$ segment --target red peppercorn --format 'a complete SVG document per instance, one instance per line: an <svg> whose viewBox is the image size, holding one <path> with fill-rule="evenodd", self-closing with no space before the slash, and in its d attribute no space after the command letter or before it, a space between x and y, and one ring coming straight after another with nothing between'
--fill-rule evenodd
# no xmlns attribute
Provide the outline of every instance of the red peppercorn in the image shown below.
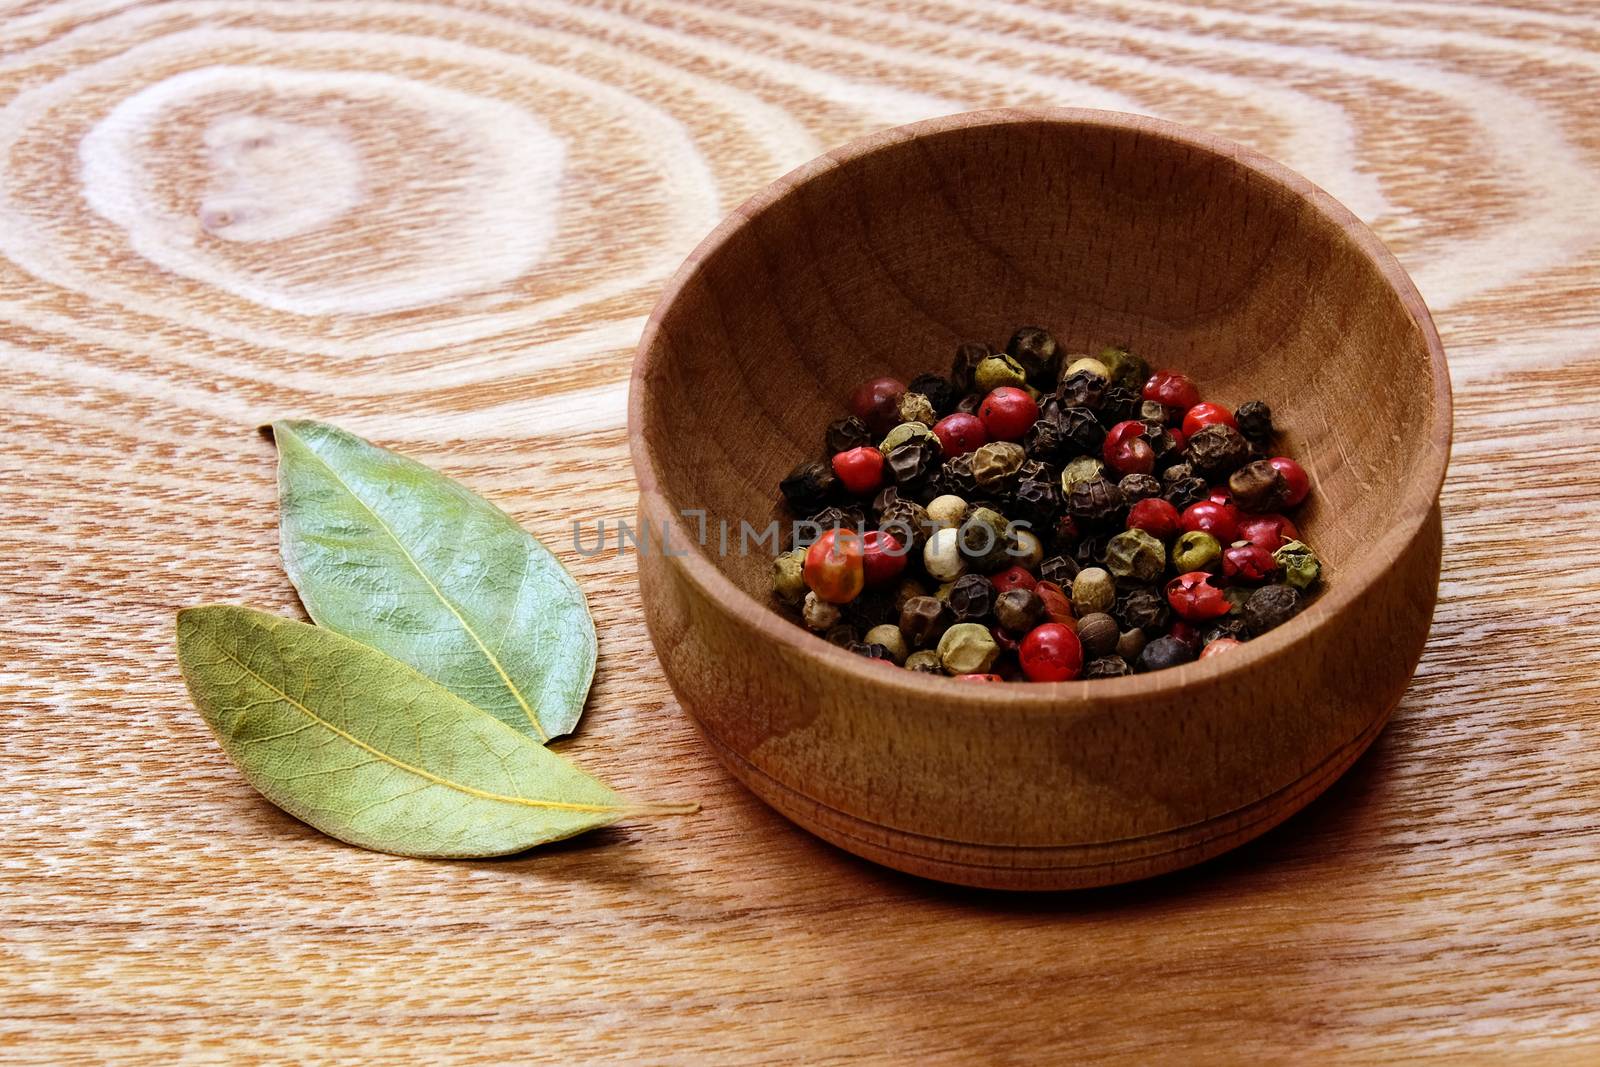
<svg viewBox="0 0 1600 1067"><path fill-rule="evenodd" d="M1211 583L1212 575L1201 570L1174 577L1166 586L1167 599L1174 611L1184 620L1195 622L1221 617L1230 611L1230 603L1221 589Z"/></svg>
<svg viewBox="0 0 1600 1067"><path fill-rule="evenodd" d="M1238 647L1244 643L1236 639L1223 637L1215 639L1205 646L1198 658L1202 660L1211 656L1218 655Z"/></svg>
<svg viewBox="0 0 1600 1067"><path fill-rule="evenodd" d="M990 581L998 594L1014 589L1034 589L1037 580L1027 569L1019 565L1014 565L990 576Z"/></svg>
<svg viewBox="0 0 1600 1067"><path fill-rule="evenodd" d="M873 494L881 487L883 480L884 456L876 447L862 446L833 455L832 466L835 474L850 493L860 496Z"/></svg>
<svg viewBox="0 0 1600 1067"><path fill-rule="evenodd" d="M1218 503L1212 500L1202 500L1188 506L1180 515L1180 525L1183 531L1201 531L1211 534L1220 544L1227 545L1238 539L1239 525L1238 513L1231 505Z"/></svg>
<svg viewBox="0 0 1600 1067"><path fill-rule="evenodd" d="M1039 414L1038 405L1028 393L1017 387L1000 387L991 391L980 406L979 416L991 439L1005 441L1019 441L1037 419Z"/></svg>
<svg viewBox="0 0 1600 1067"><path fill-rule="evenodd" d="M956 680L966 682L976 682L980 683L997 682L1002 682L1005 680L1002 675L994 673L986 674L965 674L956 676Z"/></svg>
<svg viewBox="0 0 1600 1067"><path fill-rule="evenodd" d="M940 443L944 458L949 459L975 450L988 442L988 435L983 422L978 416L964 412L956 412L938 421L932 428Z"/></svg>
<svg viewBox="0 0 1600 1067"><path fill-rule="evenodd" d="M1279 456L1270 458L1268 462L1272 467L1278 470L1283 477L1287 493L1285 507L1295 507L1305 500L1310 490L1309 478L1301 465L1293 459Z"/></svg>
<svg viewBox="0 0 1600 1067"><path fill-rule="evenodd" d="M1070 627L1056 623L1045 623L1033 629L1022 641L1018 656L1023 673L1030 681L1039 682L1065 681L1077 678L1081 672L1083 659L1082 647L1076 634Z"/></svg>
<svg viewBox="0 0 1600 1067"><path fill-rule="evenodd" d="M1201 641L1201 636L1198 630L1188 622L1180 620L1173 622L1168 632L1169 636L1182 643L1192 650L1199 648Z"/></svg>
<svg viewBox="0 0 1600 1067"><path fill-rule="evenodd" d="M1224 576L1246 582L1261 582L1277 574L1278 567L1272 552L1258 544L1244 543L1224 548L1222 564Z"/></svg>
<svg viewBox="0 0 1600 1067"><path fill-rule="evenodd" d="M1053 582L1040 580L1033 587L1033 591L1044 601L1046 618L1053 623L1068 625L1075 629L1076 621L1070 598L1060 585Z"/></svg>
<svg viewBox="0 0 1600 1067"><path fill-rule="evenodd" d="M1173 442L1170 452L1175 455L1181 455L1185 450L1189 434L1181 428L1173 428L1168 430Z"/></svg>
<svg viewBox="0 0 1600 1067"><path fill-rule="evenodd" d="M1011 654L1017 653L1020 647L1019 639L1009 634L1000 626L991 627L991 635L1002 653Z"/></svg>
<svg viewBox="0 0 1600 1067"><path fill-rule="evenodd" d="M1179 531L1180 515L1175 506L1165 499L1153 497L1136 502L1130 510L1126 527L1141 529L1162 541L1170 540Z"/></svg>
<svg viewBox="0 0 1600 1067"><path fill-rule="evenodd" d="M1199 401L1199 392L1193 381L1182 373L1171 370L1157 370L1145 383L1142 394L1142 399L1157 401L1167 406L1185 409L1194 407Z"/></svg>
<svg viewBox="0 0 1600 1067"><path fill-rule="evenodd" d="M1155 458L1154 450L1144 438L1145 424L1136 420L1128 420L1115 424L1105 437L1103 445L1103 459L1107 465L1121 474L1148 474L1153 470Z"/></svg>
<svg viewBox="0 0 1600 1067"><path fill-rule="evenodd" d="M863 539L856 531L845 529L829 529L807 549L803 571L804 582L820 599L833 603L848 603L861 593L865 582Z"/></svg>
<svg viewBox="0 0 1600 1067"><path fill-rule="evenodd" d="M870 530L861 535L865 585L873 587L881 586L899 576L907 564L907 548L898 538L883 530Z"/></svg>
<svg viewBox="0 0 1600 1067"><path fill-rule="evenodd" d="M1220 484L1210 487L1207 498L1214 503L1230 507L1235 507L1232 491L1225 485Z"/></svg>
<svg viewBox="0 0 1600 1067"><path fill-rule="evenodd" d="M1221 423L1237 429L1237 423L1234 414L1221 405L1211 402L1200 402L1189 408L1183 417L1182 428L1184 435L1191 435L1204 426Z"/></svg>
<svg viewBox="0 0 1600 1067"><path fill-rule="evenodd" d="M899 422L899 404L906 391L906 385L890 376L865 381L853 391L847 403L850 413L863 420L874 433L884 435Z"/></svg>
<svg viewBox="0 0 1600 1067"><path fill-rule="evenodd" d="M1274 552L1284 544L1292 540L1298 540L1300 535L1294 524L1282 514L1269 514L1248 517L1239 522L1235 537L1225 540L1218 535L1219 541L1244 540L1261 547L1270 552Z"/></svg>

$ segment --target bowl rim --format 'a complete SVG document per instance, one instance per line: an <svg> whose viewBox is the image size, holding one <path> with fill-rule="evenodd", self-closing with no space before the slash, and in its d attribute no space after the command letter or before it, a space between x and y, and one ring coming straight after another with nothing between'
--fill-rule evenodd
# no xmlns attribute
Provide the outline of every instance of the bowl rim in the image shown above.
<svg viewBox="0 0 1600 1067"><path fill-rule="evenodd" d="M960 112L890 128L848 142L789 171L736 207L693 250L663 288L638 342L629 383L628 416L629 451L639 487L641 519L661 523L667 542L683 546L669 561L710 599L766 640L818 668L846 672L862 685L892 690L905 699L935 699L986 711L998 703L1033 709L1082 709L1162 695L1253 669L1304 639L1375 586L1428 522L1442 488L1452 445L1453 414L1451 386L1446 357L1431 316L1413 281L1381 239L1344 205L1304 176L1248 147L1206 131L1145 115L1089 108L1019 107ZM705 262L753 218L811 180L838 167L923 137L977 127L1044 124L1134 132L1233 160L1313 206L1374 266L1418 326L1429 357L1434 413L1418 486L1427 491L1355 566L1292 620L1226 654L1159 671L1114 678L956 688L957 678L900 669L888 671L875 662L835 646L738 587L716 567L669 504L643 431L645 390L663 320Z"/></svg>

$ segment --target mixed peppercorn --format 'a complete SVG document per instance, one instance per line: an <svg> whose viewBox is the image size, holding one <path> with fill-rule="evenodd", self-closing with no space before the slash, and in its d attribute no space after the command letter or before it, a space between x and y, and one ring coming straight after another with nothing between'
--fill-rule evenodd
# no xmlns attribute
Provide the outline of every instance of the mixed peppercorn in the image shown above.
<svg viewBox="0 0 1600 1067"><path fill-rule="evenodd" d="M1224 652L1296 615L1320 577L1320 562L1284 512L1301 505L1311 490L1305 470L1291 458L1273 454L1272 412L1258 399L1231 410L1201 398L1194 381L1176 370L1155 370L1124 348L1105 348L1098 357L1064 354L1047 330L1024 326L1001 352L975 342L958 347L949 377L925 373L907 384L887 377L864 382L849 396L849 413L826 427L826 458L803 463L781 481L780 490L796 519L791 548L774 563L773 591L810 629L862 655L911 669L977 681L1095 679L1161 669Z"/></svg>

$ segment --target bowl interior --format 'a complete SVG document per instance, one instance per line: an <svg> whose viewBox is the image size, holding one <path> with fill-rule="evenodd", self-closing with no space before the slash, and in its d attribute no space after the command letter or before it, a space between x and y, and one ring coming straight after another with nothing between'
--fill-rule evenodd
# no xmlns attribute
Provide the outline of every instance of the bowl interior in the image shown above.
<svg viewBox="0 0 1600 1067"><path fill-rule="evenodd" d="M1376 573L1379 534L1420 523L1443 473L1439 425L1448 426L1448 389L1427 315L1402 272L1359 223L1303 179L1230 145L1150 120L1077 111L1040 117L1002 113L934 121L834 153L779 181L708 238L659 306L635 382L635 431L655 485L675 510L703 509L711 524L711 562L741 589L769 604L770 551L739 551L739 523L787 522L776 482L801 459L821 456L823 428L842 413L849 390L867 376L947 372L956 344L973 339L1001 345L1020 324L1044 325L1073 353L1123 343L1155 365L1179 368L1198 380L1203 396L1232 406L1257 397L1271 404L1284 446L1310 472L1315 494L1296 518L1325 562L1329 586ZM717 550L719 519L730 523L730 551Z"/></svg>

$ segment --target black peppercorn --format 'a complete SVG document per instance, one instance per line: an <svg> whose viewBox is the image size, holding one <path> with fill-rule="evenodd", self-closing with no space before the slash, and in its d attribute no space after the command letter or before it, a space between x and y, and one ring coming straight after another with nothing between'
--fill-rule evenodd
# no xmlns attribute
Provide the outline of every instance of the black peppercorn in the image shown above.
<svg viewBox="0 0 1600 1067"><path fill-rule="evenodd" d="M1059 421L1059 408L1051 402L1048 408L1042 409L1040 415L1024 434L1022 443L1028 455L1033 459L1047 463L1057 463L1066 457L1066 439Z"/></svg>
<svg viewBox="0 0 1600 1067"><path fill-rule="evenodd" d="M1072 560L1082 569L1099 566L1103 561L1110 534L1105 532L1096 532L1082 535L1072 550Z"/></svg>
<svg viewBox="0 0 1600 1067"><path fill-rule="evenodd" d="M919 393L927 397L937 415L941 417L950 413L954 408L960 394L947 378L934 374L926 373L913 378L908 387L908 392Z"/></svg>
<svg viewBox="0 0 1600 1067"><path fill-rule="evenodd" d="M959 399L956 406L956 411L968 414L976 415L981 407L986 394L980 392L966 394Z"/></svg>
<svg viewBox="0 0 1600 1067"><path fill-rule="evenodd" d="M871 659L891 660L892 656L889 649L881 644L869 644L861 642L852 642L847 647L850 652Z"/></svg>
<svg viewBox="0 0 1600 1067"><path fill-rule="evenodd" d="M902 497L900 491L896 486L890 485L879 490L871 504L872 511L879 513L890 507Z"/></svg>
<svg viewBox="0 0 1600 1067"><path fill-rule="evenodd" d="M1130 506L1141 500L1161 496L1162 484L1151 475L1134 473L1126 475L1118 482L1118 487L1122 494L1125 502Z"/></svg>
<svg viewBox="0 0 1600 1067"><path fill-rule="evenodd" d="M1142 435L1153 451L1155 465L1163 467L1182 460L1185 454L1179 447L1176 436L1165 426L1145 422L1145 430Z"/></svg>
<svg viewBox="0 0 1600 1067"><path fill-rule="evenodd" d="M1214 479L1226 476L1249 460L1249 444L1238 431L1224 423L1215 423L1200 428L1189 440L1184 454L1187 462L1200 474Z"/></svg>
<svg viewBox="0 0 1600 1067"><path fill-rule="evenodd" d="M1252 400L1240 406L1235 413L1235 419L1240 433L1254 445L1264 448L1269 444L1275 431L1272 421L1272 414L1268 404L1259 400Z"/></svg>
<svg viewBox="0 0 1600 1067"><path fill-rule="evenodd" d="M955 623L972 623L985 621L992 612L996 595L995 588L988 578L977 574L966 574L957 579L950 588L946 601L951 611Z"/></svg>
<svg viewBox="0 0 1600 1067"><path fill-rule="evenodd" d="M1244 603L1243 618L1251 634L1258 636L1286 622L1301 609L1301 595L1288 584L1271 584L1255 590Z"/></svg>
<svg viewBox="0 0 1600 1067"><path fill-rule="evenodd" d="M1085 655L1089 657L1107 656L1114 652L1121 633L1117 622L1111 615L1101 612L1094 612L1086 615L1078 621L1077 633Z"/></svg>
<svg viewBox="0 0 1600 1067"><path fill-rule="evenodd" d="M1192 467L1186 463L1178 462L1162 468L1160 480L1164 487L1186 478L1193 477L1195 473Z"/></svg>
<svg viewBox="0 0 1600 1067"><path fill-rule="evenodd" d="M1208 483L1202 478L1194 476L1187 476L1167 485L1163 497L1181 512L1192 504L1208 498L1209 492Z"/></svg>
<svg viewBox="0 0 1600 1067"><path fill-rule="evenodd" d="M1022 366L1030 381L1043 382L1052 378L1059 359L1058 345L1048 330L1035 326L1024 326L1014 333L1007 345L1007 352Z"/></svg>
<svg viewBox="0 0 1600 1067"><path fill-rule="evenodd" d="M1081 569L1075 561L1065 556L1057 555L1044 560L1038 568L1038 575L1040 580L1051 582L1065 589L1070 589L1072 581Z"/></svg>
<svg viewBox="0 0 1600 1067"><path fill-rule="evenodd" d="M876 444L876 439L862 420L852 415L836 420L828 425L825 435L825 451L830 456L859 447Z"/></svg>
<svg viewBox="0 0 1600 1067"><path fill-rule="evenodd" d="M1095 477L1078 482L1072 488L1066 499L1067 512L1080 524L1107 525L1115 522L1120 516L1124 508L1123 496L1117 485L1104 477Z"/></svg>
<svg viewBox="0 0 1600 1067"><path fill-rule="evenodd" d="M1125 629L1137 628L1149 635L1163 629L1168 625L1171 616L1170 607L1164 595L1153 588L1133 587L1123 591L1118 597L1112 612Z"/></svg>
<svg viewBox="0 0 1600 1067"><path fill-rule="evenodd" d="M1143 400L1136 407L1134 417L1143 422L1160 426L1165 426L1172 421L1171 411L1161 402L1153 400Z"/></svg>
<svg viewBox="0 0 1600 1067"><path fill-rule="evenodd" d="M994 609L996 621L1003 630L1017 636L1025 634L1038 624L1044 612L1044 602L1033 590L1022 588L1013 588L1001 593L995 598Z"/></svg>
<svg viewBox="0 0 1600 1067"><path fill-rule="evenodd" d="M1056 396L1063 408L1078 407L1094 410L1099 409L1108 386L1106 379L1089 370L1079 370L1063 378L1056 391Z"/></svg>
<svg viewBox="0 0 1600 1067"><path fill-rule="evenodd" d="M857 633L854 627L848 624L840 623L829 628L823 635L829 643L841 647L848 647L857 641Z"/></svg>
<svg viewBox="0 0 1600 1067"><path fill-rule="evenodd" d="M939 464L939 448L932 438L917 437L897 446L887 456L887 463L897 485L903 489L923 485Z"/></svg>
<svg viewBox="0 0 1600 1067"><path fill-rule="evenodd" d="M1059 553L1067 553L1076 545L1081 535L1075 520L1063 510L1057 516L1054 522L1047 528L1040 532L1041 539Z"/></svg>
<svg viewBox="0 0 1600 1067"><path fill-rule="evenodd" d="M830 465L821 461L811 460L800 464L780 482L780 490L788 504L792 513L799 515L810 514L826 506L837 489L838 481Z"/></svg>
<svg viewBox="0 0 1600 1067"><path fill-rule="evenodd" d="M852 505L846 507L832 506L822 509L801 522L794 525L794 547L807 547L825 532L832 529L845 529L861 531L866 527L865 515L858 506Z"/></svg>
<svg viewBox="0 0 1600 1067"><path fill-rule="evenodd" d="M1249 512L1271 512L1280 510L1287 503L1290 493L1289 487L1282 473L1266 460L1254 460L1235 470L1228 480L1228 488L1238 506Z"/></svg>
<svg viewBox="0 0 1600 1067"><path fill-rule="evenodd" d="M1041 479L1027 478L1019 480L1012 494L1011 513L1018 519L1026 522L1036 530L1048 531L1056 520L1061 508L1060 496L1053 476Z"/></svg>
<svg viewBox="0 0 1600 1067"><path fill-rule="evenodd" d="M974 453L968 452L944 461L941 478L947 492L970 500L978 491L978 484L972 467Z"/></svg>
<svg viewBox="0 0 1600 1067"><path fill-rule="evenodd" d="M1047 463L1031 458L1026 458L1016 471L1016 480L1056 481L1058 476Z"/></svg>
<svg viewBox="0 0 1600 1067"><path fill-rule="evenodd" d="M914 648L931 647L954 620L951 610L945 602L931 596L916 596L907 600L901 609L898 624L908 643Z"/></svg>
<svg viewBox="0 0 1600 1067"><path fill-rule="evenodd" d="M1140 401L1139 392L1118 386L1113 386L1102 393L1097 413L1102 425L1108 428L1119 422L1130 419L1134 410Z"/></svg>
<svg viewBox="0 0 1600 1067"><path fill-rule="evenodd" d="M1225 616L1206 629L1202 634L1202 645L1208 645L1216 640L1225 638L1242 641L1249 638L1249 630L1242 616Z"/></svg>
<svg viewBox="0 0 1600 1067"><path fill-rule="evenodd" d="M1093 411L1086 407L1078 406L1063 406L1060 410L1057 420L1069 454L1100 455L1106 434Z"/></svg>
<svg viewBox="0 0 1600 1067"><path fill-rule="evenodd" d="M1181 665L1190 662L1195 658L1195 654L1186 643L1172 636L1164 636L1148 642L1140 654L1137 663L1137 669L1142 672L1161 670Z"/></svg>
<svg viewBox="0 0 1600 1067"><path fill-rule="evenodd" d="M878 528L891 534L903 545L915 550L920 550L932 528L932 522L925 508L914 501L902 498L894 501L879 513Z"/></svg>
<svg viewBox="0 0 1600 1067"><path fill-rule="evenodd" d="M964 392L974 389L974 373L978 365L993 354L993 350L988 344L980 342L966 342L957 347L951 369L950 381L957 392Z"/></svg>
<svg viewBox="0 0 1600 1067"><path fill-rule="evenodd" d="M1129 675L1132 671L1126 661L1118 655L1108 655L1095 658L1087 662L1083 670L1083 678L1090 679L1117 677Z"/></svg>

